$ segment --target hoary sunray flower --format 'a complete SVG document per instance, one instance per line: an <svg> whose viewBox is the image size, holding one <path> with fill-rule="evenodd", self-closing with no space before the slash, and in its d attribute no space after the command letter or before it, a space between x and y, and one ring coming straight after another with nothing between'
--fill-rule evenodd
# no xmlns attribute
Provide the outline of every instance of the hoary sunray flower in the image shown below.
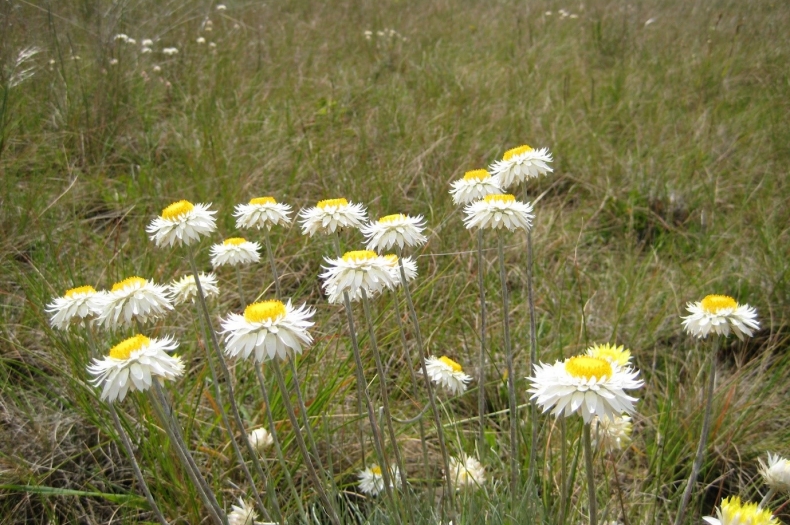
<svg viewBox="0 0 790 525"><path fill-rule="evenodd" d="M552 413L558 417L561 413L566 417L577 411L581 413L585 423L589 423L595 414L602 419L611 419L623 413L630 414L634 412L634 403L638 400L628 395L623 391L636 389L643 386L643 381L637 379L639 372L630 368L623 368L613 364L605 359L580 355L550 365L541 363L535 367L534 376L527 379L533 384L528 391L545 412L553 408Z"/></svg>
<svg viewBox="0 0 790 525"><path fill-rule="evenodd" d="M631 358L631 354L630 350L624 349L623 345L618 346L607 343L605 344L595 344L587 350L586 354L592 357L603 358L618 366L623 367L629 364Z"/></svg>
<svg viewBox="0 0 790 525"><path fill-rule="evenodd" d="M111 349L109 355L100 360L95 358L86 370L95 377L92 382L96 386L104 386L100 398L109 402L122 401L130 390L144 391L151 387L153 379L172 380L184 374L184 366L179 356L170 356L167 352L174 350L179 345L169 336L162 339L151 338L138 334L121 342Z"/></svg>
<svg viewBox="0 0 790 525"><path fill-rule="evenodd" d="M531 222L534 217L531 204L517 201L513 195L505 194L492 194L465 207L464 211L466 215L464 222L467 229L475 228L496 229L506 228L511 231L518 229L525 230L531 229Z"/></svg>
<svg viewBox="0 0 790 525"><path fill-rule="evenodd" d="M250 443L259 453L263 453L267 448L273 445L274 440L271 434L267 429L261 427L251 431L248 435L248 439Z"/></svg>
<svg viewBox="0 0 790 525"><path fill-rule="evenodd" d="M772 489L778 492L790 493L790 460L784 458L780 456L769 453L768 456L767 464L761 459L759 459L760 467L760 473L763 477L766 484Z"/></svg>
<svg viewBox="0 0 790 525"><path fill-rule="evenodd" d="M214 267L226 265L235 266L260 262L260 255L259 251L261 248L260 243L247 241L246 239L238 237L227 238L223 243L212 245L210 250L211 262Z"/></svg>
<svg viewBox="0 0 790 525"><path fill-rule="evenodd" d="M167 47L162 50L162 53L166 55L171 56L175 55L179 53L178 49L174 47Z"/></svg>
<svg viewBox="0 0 790 525"><path fill-rule="evenodd" d="M740 305L731 297L723 295L708 295L700 301L687 304L687 310L692 314L684 317L682 323L685 330L697 338L706 338L711 331L718 335L728 336L731 329L740 340L753 336L753 331L759 329L759 323L756 319L757 313L755 308L746 304Z"/></svg>
<svg viewBox="0 0 790 525"><path fill-rule="evenodd" d="M198 293L197 286L195 282L194 275L190 274L173 281L169 286L173 304L177 305L189 302L194 303ZM199 280L203 293L206 298L219 295L219 290L217 284L217 277L212 273L199 273Z"/></svg>
<svg viewBox="0 0 790 525"><path fill-rule="evenodd" d="M377 221L362 227L361 231L366 239L366 246L369 250L382 251L388 250L396 245L402 248L406 246L412 247L422 245L428 240L422 233L425 227L425 219L421 216L412 217L402 214L395 214L382 217Z"/></svg>
<svg viewBox="0 0 790 525"><path fill-rule="evenodd" d="M382 470L379 466L374 464L358 473L359 485L360 490L364 493L374 496L380 493L385 488ZM394 465L390 469L390 487L394 487L396 479L401 475L398 467Z"/></svg>
<svg viewBox="0 0 790 525"><path fill-rule="evenodd" d="M464 455L460 458L450 457L449 462L450 482L457 490L465 487L469 487L473 488L482 486L485 482L485 469L474 456Z"/></svg>
<svg viewBox="0 0 790 525"><path fill-rule="evenodd" d="M97 323L102 326L113 328L123 325L128 326L132 324L135 319L143 322L165 316L169 310L173 309L169 292L166 286L159 285L138 276L133 276L118 282L113 285L110 291L97 297L98 311Z"/></svg>
<svg viewBox="0 0 790 525"><path fill-rule="evenodd" d="M548 165L553 159L547 147L536 150L527 145L523 145L504 152L503 159L490 166L489 170L501 188L506 189L513 185L518 184L530 178L535 178L553 171Z"/></svg>
<svg viewBox="0 0 790 525"><path fill-rule="evenodd" d="M228 525L275 525L274 523L268 522L261 522L257 521L257 515L253 506L247 504L242 498L238 498L238 505L231 505L231 512L227 514Z"/></svg>
<svg viewBox="0 0 790 525"><path fill-rule="evenodd" d="M316 206L302 210L299 214L302 225L302 233L311 237L316 233L331 234L340 229L348 227L361 228L367 219L365 208L360 204L350 203L344 198L338 198L319 201Z"/></svg>
<svg viewBox="0 0 790 525"><path fill-rule="evenodd" d="M208 209L210 205L200 203L194 204L186 200L182 200L165 207L161 215L152 221L146 229L150 238L159 247L185 244L189 245L199 240L200 237L212 233L216 227L214 215L217 213Z"/></svg>
<svg viewBox="0 0 790 525"><path fill-rule="evenodd" d="M391 263L391 274L396 287L401 284L401 273L397 255L391 254L383 256ZM410 282L416 278L418 274L418 271L416 263L411 257L404 257L403 259L404 273L406 277L406 281Z"/></svg>
<svg viewBox="0 0 790 525"><path fill-rule="evenodd" d="M593 442L593 446L600 447L605 451L610 452L621 450L630 443L632 428L631 418L627 416L616 416L612 419L602 419L595 416L591 423L591 431Z"/></svg>
<svg viewBox="0 0 790 525"><path fill-rule="evenodd" d="M457 205L466 205L481 199L489 195L503 193L496 179L491 176L486 169L479 169L466 172L463 178L453 182L450 192L452 196L453 202Z"/></svg>
<svg viewBox="0 0 790 525"><path fill-rule="evenodd" d="M313 342L308 330L314 323L310 320L315 312L304 304L295 309L289 300L287 305L275 299L254 303L246 307L243 315L232 313L222 323L222 333L225 337L225 353L231 357L239 356L247 360L254 351L254 361L258 363L277 357L284 360L292 353L300 354L304 346L308 346Z"/></svg>
<svg viewBox="0 0 790 525"><path fill-rule="evenodd" d="M761 508L755 503L742 503L739 497L728 497L721 501L720 507L716 509L717 517L703 517L704 521L711 525L780 525L779 520L772 516L771 510Z"/></svg>
<svg viewBox="0 0 790 525"><path fill-rule="evenodd" d="M454 395L459 395L465 392L467 383L473 378L464 373L461 365L446 356L438 358L431 356L425 360L426 368L428 375L433 382L441 386Z"/></svg>
<svg viewBox="0 0 790 525"><path fill-rule="evenodd" d="M326 271L319 276L324 281L323 286L330 303L339 303L343 298L344 292L348 294L350 300L354 301L362 298L361 289L370 297L380 292L385 288L394 288L396 283L391 272L392 264L390 260L369 250L349 251L341 257L336 259L324 258L330 265L324 267Z"/></svg>
<svg viewBox="0 0 790 525"><path fill-rule="evenodd" d="M66 291L62 297L55 298L46 308L47 313L50 314L50 322L52 326L58 329L63 330L68 328L72 322L76 322L95 317L100 310L100 306L98 300L105 292L98 292L91 286L80 286Z"/></svg>
<svg viewBox="0 0 790 525"><path fill-rule="evenodd" d="M236 227L240 229L245 228L256 228L258 229L265 228L270 231L273 226L290 224L291 220L289 216L292 209L290 205L279 203L271 196L252 198L248 204L240 204L236 205L233 215L236 219Z"/></svg>

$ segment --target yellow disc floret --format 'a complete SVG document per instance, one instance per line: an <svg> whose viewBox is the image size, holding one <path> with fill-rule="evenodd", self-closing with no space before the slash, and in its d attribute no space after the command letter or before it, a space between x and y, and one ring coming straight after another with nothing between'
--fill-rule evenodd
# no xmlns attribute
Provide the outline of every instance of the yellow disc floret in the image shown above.
<svg viewBox="0 0 790 525"><path fill-rule="evenodd" d="M247 242L246 239L238 237L232 237L234 238L229 238L224 241L223 244L226 245L231 245L238 246L246 242Z"/></svg>
<svg viewBox="0 0 790 525"><path fill-rule="evenodd" d="M148 337L138 334L121 342L112 348L109 355L112 358L120 360L126 360L130 358L131 353L137 351L150 344L150 340Z"/></svg>
<svg viewBox="0 0 790 525"><path fill-rule="evenodd" d="M70 289L65 292L64 296L67 298L71 298L77 295L82 294L96 293L96 290L91 285L85 285L87 286L82 286Z"/></svg>
<svg viewBox="0 0 790 525"><path fill-rule="evenodd" d="M393 215L388 215L380 218L378 221L380 223L390 223L398 221L405 220L406 218L404 214L391 214Z"/></svg>
<svg viewBox="0 0 790 525"><path fill-rule="evenodd" d="M375 475L381 476L382 474L382 469L378 466L375 466L371 467L371 472Z"/></svg>
<svg viewBox="0 0 790 525"><path fill-rule="evenodd" d="M476 169L478 170L467 171L464 176L462 180L471 181L481 181L491 177L487 170L483 169Z"/></svg>
<svg viewBox="0 0 790 525"><path fill-rule="evenodd" d="M384 255L384 258L394 266L398 264L398 256L394 254L386 254L388 255Z"/></svg>
<svg viewBox="0 0 790 525"><path fill-rule="evenodd" d="M111 289L112 292L120 291L127 287L138 285L143 286L148 282L144 279L138 276L132 276L114 284Z"/></svg>
<svg viewBox="0 0 790 525"><path fill-rule="evenodd" d="M730 497L723 500L721 504L721 515L723 524L756 525L778 525L779 521L774 517L768 509L761 508L755 503L748 503L742 504L739 497Z"/></svg>
<svg viewBox="0 0 790 525"><path fill-rule="evenodd" d="M452 360L446 356L443 356L439 358L441 362L451 368L453 372L457 373L463 371L462 366L458 363Z"/></svg>
<svg viewBox="0 0 790 525"><path fill-rule="evenodd" d="M286 307L281 301L275 300L269 300L251 304L245 308L244 315L245 321L257 323L271 321L278 319L286 315Z"/></svg>
<svg viewBox="0 0 790 525"><path fill-rule="evenodd" d="M251 199L249 202L250 205L276 204L277 202L273 197L269 196L263 196L265 197L260 197Z"/></svg>
<svg viewBox="0 0 790 525"><path fill-rule="evenodd" d="M604 359L595 357L585 356L576 356L568 359L565 363L565 370L572 376L576 378L590 379L595 378L600 380L604 377L611 377L613 372L610 363Z"/></svg>
<svg viewBox="0 0 790 525"><path fill-rule="evenodd" d="M513 157L525 153L529 152L534 149L527 145L523 145L518 147L510 149L511 150L506 151L503 157L505 161L509 160Z"/></svg>
<svg viewBox="0 0 790 525"><path fill-rule="evenodd" d="M350 251L345 253L342 258L345 262L349 263L354 262L361 262L373 259L379 256L374 251L368 250L357 250L355 251Z"/></svg>
<svg viewBox="0 0 790 525"><path fill-rule="evenodd" d="M608 344L597 345L593 345L587 352L589 356L604 359L617 364L617 365L624 366L628 363L631 354L630 350L624 349L624 346L615 346L615 345Z"/></svg>
<svg viewBox="0 0 790 525"><path fill-rule="evenodd" d="M490 204L495 203L511 203L515 201L515 197L510 194L491 194L493 195L488 195L484 197L484 201Z"/></svg>
<svg viewBox="0 0 790 525"><path fill-rule="evenodd" d="M701 302L702 309L707 313L715 314L722 310L729 309L733 310L737 308L737 302L731 297L723 295L707 295Z"/></svg>
<svg viewBox="0 0 790 525"><path fill-rule="evenodd" d="M182 200L171 204L162 211L161 217L167 220L174 221L186 214L194 209L194 205L190 201Z"/></svg>
<svg viewBox="0 0 790 525"><path fill-rule="evenodd" d="M332 207L348 206L348 200L344 198L337 198L333 199L322 200L318 202L316 206L321 209L326 209Z"/></svg>

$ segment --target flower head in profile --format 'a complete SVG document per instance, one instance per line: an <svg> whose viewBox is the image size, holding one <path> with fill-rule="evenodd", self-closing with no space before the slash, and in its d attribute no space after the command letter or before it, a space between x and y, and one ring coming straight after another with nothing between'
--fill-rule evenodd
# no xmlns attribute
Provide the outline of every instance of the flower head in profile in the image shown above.
<svg viewBox="0 0 790 525"><path fill-rule="evenodd" d="M596 416L592 418L591 427L591 431L593 439L593 446L600 447L607 452L612 452L621 450L630 443L632 428L631 418L627 416L616 416L612 419L601 419Z"/></svg>
<svg viewBox="0 0 790 525"><path fill-rule="evenodd" d="M221 266L226 265L235 266L260 262L260 256L259 251L261 248L260 243L247 241L246 239L239 237L227 238L223 243L212 245L210 252L212 264L215 268Z"/></svg>
<svg viewBox="0 0 790 525"><path fill-rule="evenodd" d="M300 354L305 346L312 344L312 337L307 330L315 324L310 320L315 312L304 304L295 309L289 301L286 305L276 299L249 304L242 315L232 313L221 322L225 341L225 353L231 357L239 356L247 360L254 352L254 361L258 363L277 357L284 360L292 353Z"/></svg>
<svg viewBox="0 0 790 525"><path fill-rule="evenodd" d="M331 234L342 228L352 227L359 229L367 219L366 209L360 204L350 203L344 198L338 198L319 201L316 206L302 210L299 214L302 225L302 233L312 237L315 233Z"/></svg>
<svg viewBox="0 0 790 525"><path fill-rule="evenodd" d="M741 340L753 336L753 331L759 329L759 323L756 319L757 315L756 309L746 304L740 305L731 297L723 295L708 295L700 301L687 304L687 309L691 315L684 317L682 323L685 330L697 338L706 338L711 331L718 335L728 336L731 330Z"/></svg>
<svg viewBox="0 0 790 525"><path fill-rule="evenodd" d="M473 228L496 229L506 228L511 231L518 229L526 231L530 229L534 218L532 205L517 201L513 195L505 194L492 194L465 207L464 211L466 215L464 222L467 229Z"/></svg>
<svg viewBox="0 0 790 525"><path fill-rule="evenodd" d="M402 284L402 278L399 261L397 255L392 254L388 254L383 257L391 263L391 274L396 287ZM418 269L415 261L410 257L403 257L403 268L407 283L410 282L416 278L418 274Z"/></svg>
<svg viewBox="0 0 790 525"><path fill-rule="evenodd" d="M605 359L583 355L579 355L551 365L541 363L535 366L534 376L527 379L533 384L528 391L545 412L553 408L552 413L558 417L562 414L566 417L579 410L585 423L590 423L594 414L603 419L611 419L623 413L630 414L634 412L634 403L638 400L626 394L625 390L637 389L643 386L643 381L637 379L639 372L628 368L622 368Z"/></svg>
<svg viewBox="0 0 790 525"><path fill-rule="evenodd" d="M386 251L397 245L400 249L406 246L412 247L424 245L427 239L422 233L425 227L425 219L421 216L413 217L402 214L395 214L382 217L377 221L362 227L361 230L367 241L366 247L370 250L381 251Z"/></svg>
<svg viewBox="0 0 790 525"><path fill-rule="evenodd" d="M760 467L760 473L763 477L766 484L771 488L779 492L790 493L790 460L777 455L769 453L767 463L764 463L762 459L759 459Z"/></svg>
<svg viewBox="0 0 790 525"><path fill-rule="evenodd" d="M104 386L100 398L111 403L117 400L122 401L130 390L144 391L151 387L153 379L172 380L184 374L184 366L179 356L170 356L167 352L174 350L179 345L170 336L162 339L149 338L138 334L119 343L110 350L109 355L100 360L95 358L86 370L94 377L93 382L94 386Z"/></svg>
<svg viewBox="0 0 790 525"><path fill-rule="evenodd" d="M344 293L348 293L350 301L360 300L363 290L367 296L372 296L387 288L393 289L396 283L392 274L392 262L370 250L348 251L341 257L336 259L324 258L330 266L325 266L325 272L319 276L324 281L323 286L330 303L339 303L343 298Z"/></svg>
<svg viewBox="0 0 790 525"><path fill-rule="evenodd" d="M358 473L359 485L360 490L364 493L373 496L377 495L385 488L382 470L379 466L374 464ZM399 467L392 465L389 472L390 478L390 487L395 487L395 481L400 475Z"/></svg>
<svg viewBox="0 0 790 525"><path fill-rule="evenodd" d="M531 178L536 178L540 175L545 175L554 170L547 164L554 161L547 147L536 150L527 145L523 145L506 151L501 161L497 161L488 168L503 190Z"/></svg>
<svg viewBox="0 0 790 525"><path fill-rule="evenodd" d="M95 317L100 308L98 300L103 294L103 292L98 292L91 286L80 286L66 291L63 296L55 298L46 308L47 313L50 314L50 322L52 327L62 330L67 329L72 322L78 322Z"/></svg>
<svg viewBox="0 0 790 525"><path fill-rule="evenodd" d="M121 326L129 326L136 320L143 322L165 316L169 310L173 310L169 291L166 286L159 285L138 276L133 276L114 284L110 291L97 297L98 309L98 324L112 329Z"/></svg>
<svg viewBox="0 0 790 525"><path fill-rule="evenodd" d="M233 215L236 219L236 227L240 229L256 228L259 229L265 228L270 231L273 226L282 225L288 225L291 221L290 214L292 209L290 205L279 203L271 196L252 198L248 204L240 204L236 205Z"/></svg>
<svg viewBox="0 0 790 525"><path fill-rule="evenodd" d="M227 514L228 525L275 525L274 523L266 522L266 523L257 521L257 515L253 506L248 504L241 498L238 498L238 505L231 505L231 512Z"/></svg>
<svg viewBox="0 0 790 525"><path fill-rule="evenodd" d="M189 245L199 240L200 237L212 233L216 227L214 215L217 213L208 209L210 205L200 203L194 204L185 200L181 200L166 207L160 216L153 220L146 229L150 238L158 247L178 245Z"/></svg>
<svg viewBox="0 0 790 525"><path fill-rule="evenodd" d="M193 274L189 274L179 279L173 281L168 287L171 295L173 304L177 305L189 302L194 303L198 293L198 289ZM206 298L219 295L219 290L217 284L217 277L212 273L199 273L199 280L203 293Z"/></svg>
<svg viewBox="0 0 790 525"><path fill-rule="evenodd" d="M586 350L586 355L593 357L605 359L618 366L623 367L630 363L631 355L630 350L624 349L623 345L618 346L607 343L605 344L595 344Z"/></svg>
<svg viewBox="0 0 790 525"><path fill-rule="evenodd" d="M460 458L450 457L449 462L449 469L450 481L457 490L467 487L474 488L482 486L485 482L485 469L474 456L464 455Z"/></svg>
<svg viewBox="0 0 790 525"><path fill-rule="evenodd" d="M720 507L716 509L717 517L703 517L704 521L711 525L780 525L779 520L771 515L771 511L760 507L755 503L742 503L739 497L728 497L721 501Z"/></svg>
<svg viewBox="0 0 790 525"><path fill-rule="evenodd" d="M491 176L486 169L479 169L466 172L463 178L453 182L450 192L455 205L466 205L481 199L489 195L503 193L496 179Z"/></svg>
<svg viewBox="0 0 790 525"><path fill-rule="evenodd" d="M431 380L447 390L452 394L457 396L465 392L467 383L473 378L464 373L461 365L446 356L438 358L431 356L425 362L427 373Z"/></svg>
<svg viewBox="0 0 790 525"><path fill-rule="evenodd" d="M265 428L261 427L251 431L248 435L248 439L253 448L260 453L262 453L268 448L274 444L274 440L270 432Z"/></svg>

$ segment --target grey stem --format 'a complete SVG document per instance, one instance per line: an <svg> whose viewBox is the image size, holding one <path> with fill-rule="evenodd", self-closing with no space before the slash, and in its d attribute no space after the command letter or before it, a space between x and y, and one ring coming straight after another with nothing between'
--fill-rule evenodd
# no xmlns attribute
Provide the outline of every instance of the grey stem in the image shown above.
<svg viewBox="0 0 790 525"><path fill-rule="evenodd" d="M597 505L593 466L593 457L591 442L591 431L589 423L584 423L583 428L583 442L587 475L588 494L589 506L589 525L597 525Z"/></svg>
<svg viewBox="0 0 790 525"><path fill-rule="evenodd" d="M760 507L758 508L763 508L768 504L772 497L776 494L777 490L775 487L770 487L769 490L763 498L758 506Z"/></svg>
<svg viewBox="0 0 790 525"><path fill-rule="evenodd" d="M532 374L537 363L537 343L536 324L535 305L533 289L533 251L531 229L527 231L527 280L528 300L530 319L530 354L529 373ZM533 482L536 469L538 446L538 432L536 399L532 399L530 410L531 434L531 446L529 464L528 479Z"/></svg>
<svg viewBox="0 0 790 525"><path fill-rule="evenodd" d="M478 448L481 459L484 459L487 448L485 439L486 399L485 391L486 375L486 306L483 258L482 254L483 246L483 231L479 228L477 241L478 247L477 253L478 275L478 280L480 299L480 342L478 392L479 429Z"/></svg>
<svg viewBox="0 0 790 525"><path fill-rule="evenodd" d="M272 272L273 279L275 286L276 296L279 301L282 297L281 289L275 261L273 251L271 246L269 232L268 228L264 228L264 239L268 257L269 259Z"/></svg>
<svg viewBox="0 0 790 525"><path fill-rule="evenodd" d="M242 307L242 309L246 308L247 304L245 298L243 287L241 272L239 265L235 265L235 271L237 279L237 282L239 297ZM197 279L197 275L195 278Z"/></svg>

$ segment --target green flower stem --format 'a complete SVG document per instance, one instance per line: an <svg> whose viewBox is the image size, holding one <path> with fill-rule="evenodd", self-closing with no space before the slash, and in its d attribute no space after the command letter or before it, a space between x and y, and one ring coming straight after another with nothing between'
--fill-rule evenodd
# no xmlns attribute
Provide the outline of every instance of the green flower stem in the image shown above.
<svg viewBox="0 0 790 525"><path fill-rule="evenodd" d="M281 301L282 296L278 273L277 270L273 252L271 245L269 232L268 228L264 228L264 242L266 249L271 268L273 279L275 285L276 297Z"/></svg>
<svg viewBox="0 0 790 525"><path fill-rule="evenodd" d="M478 435L478 449L481 459L484 459L488 447L485 440L486 398L485 394L486 372L486 318L485 287L484 276L485 270L483 264L483 230L478 228L477 251L478 281L480 300L480 341L478 391L479 437Z"/></svg>
<svg viewBox="0 0 790 525"><path fill-rule="evenodd" d="M568 489L567 482L567 430L565 417L561 417L560 421L561 453L560 492L560 504L559 525L564 525L565 521L565 508L568 495L567 494Z"/></svg>
<svg viewBox="0 0 790 525"><path fill-rule="evenodd" d="M777 490L775 487L771 487L761 501L758 506L763 509L770 501L772 497L776 494Z"/></svg>
<svg viewBox="0 0 790 525"><path fill-rule="evenodd" d="M527 231L527 284L530 325L530 354L529 373L532 374L537 363L537 341L536 326L535 303L533 289L533 250L531 229ZM536 470L538 446L538 425L536 400L532 398L530 410L531 436L531 445L529 462L528 479L533 481Z"/></svg>
<svg viewBox="0 0 790 525"><path fill-rule="evenodd" d="M587 475L589 518L589 525L597 525L597 506L595 485L593 465L593 455L591 443L591 429L589 423L584 423L583 428L583 442Z"/></svg>

